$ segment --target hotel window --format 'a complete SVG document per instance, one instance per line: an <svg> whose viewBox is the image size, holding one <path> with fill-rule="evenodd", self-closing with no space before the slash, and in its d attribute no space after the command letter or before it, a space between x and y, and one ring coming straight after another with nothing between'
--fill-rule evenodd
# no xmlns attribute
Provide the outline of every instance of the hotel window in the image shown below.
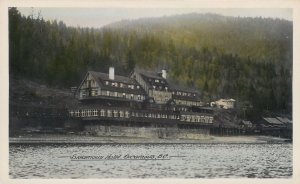
<svg viewBox="0 0 300 184"><path fill-rule="evenodd" d="M105 110L103 109L102 108L100 112L102 117L105 116Z"/></svg>
<svg viewBox="0 0 300 184"><path fill-rule="evenodd" d="M191 118L190 115L187 115L187 117L186 121L190 122Z"/></svg>
<svg viewBox="0 0 300 184"><path fill-rule="evenodd" d="M140 89L140 86L137 86L137 89Z"/></svg>
<svg viewBox="0 0 300 184"><path fill-rule="evenodd" d="M104 84L109 85L109 82L107 81L104 82L106 83Z"/></svg>
<svg viewBox="0 0 300 184"><path fill-rule="evenodd" d="M98 110L94 110L93 113L94 111L94 116L98 116Z"/></svg>
<svg viewBox="0 0 300 184"><path fill-rule="evenodd" d="M124 99L125 97L126 99L126 94L125 93L122 94Z"/></svg>
<svg viewBox="0 0 300 184"><path fill-rule="evenodd" d="M185 119L185 115L181 115L181 121L184 121Z"/></svg>
<svg viewBox="0 0 300 184"><path fill-rule="evenodd" d="M155 82L159 83L159 80L156 79Z"/></svg>
<svg viewBox="0 0 300 184"><path fill-rule="evenodd" d="M141 100L141 95L138 95L138 100Z"/></svg>
<svg viewBox="0 0 300 184"><path fill-rule="evenodd" d="M123 111L119 111L121 119L122 118L124 117L124 112Z"/></svg>
<svg viewBox="0 0 300 184"><path fill-rule="evenodd" d="M78 117L80 116L80 113L78 109L75 113L75 116Z"/></svg>
<svg viewBox="0 0 300 184"><path fill-rule="evenodd" d="M110 92L108 91L106 91L106 95L109 96L110 96Z"/></svg>
<svg viewBox="0 0 300 184"><path fill-rule="evenodd" d="M204 123L204 116L201 116L201 121L200 119L201 123Z"/></svg>
<svg viewBox="0 0 300 184"><path fill-rule="evenodd" d="M107 115L108 117L112 117L112 111L111 110L107 110Z"/></svg>
<svg viewBox="0 0 300 184"><path fill-rule="evenodd" d="M120 87L123 88L123 83L120 83Z"/></svg>
<svg viewBox="0 0 300 184"><path fill-rule="evenodd" d="M125 113L125 117L128 118L129 118L129 112L127 110Z"/></svg>
<svg viewBox="0 0 300 184"><path fill-rule="evenodd" d="M209 123L209 117L205 116L205 123Z"/></svg>
<svg viewBox="0 0 300 184"><path fill-rule="evenodd" d="M114 96L117 97L118 95L118 93L116 92L114 92Z"/></svg>
<svg viewBox="0 0 300 184"><path fill-rule="evenodd" d="M114 117L118 117L118 111L114 110Z"/></svg>
<svg viewBox="0 0 300 184"><path fill-rule="evenodd" d="M71 117L73 117L74 113L75 112L71 111L69 112Z"/></svg>
<svg viewBox="0 0 300 184"><path fill-rule="evenodd" d="M133 94L131 94L131 99L133 99Z"/></svg>

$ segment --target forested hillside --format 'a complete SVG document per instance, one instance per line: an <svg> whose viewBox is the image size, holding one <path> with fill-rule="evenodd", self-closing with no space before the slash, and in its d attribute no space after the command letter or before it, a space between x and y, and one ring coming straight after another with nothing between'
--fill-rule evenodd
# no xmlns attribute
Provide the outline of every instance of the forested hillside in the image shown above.
<svg viewBox="0 0 300 184"><path fill-rule="evenodd" d="M68 27L63 22L51 21L46 21L41 17L22 17L16 8L10 8L9 13L9 35L10 77L37 80L48 85L64 87L77 86L88 69L107 72L109 66L115 66L117 74L128 75L135 66L156 70L163 68L168 69L169 76L173 81L197 88L201 91L203 99L208 102L215 99L228 97L251 102L256 110L278 110L286 112L292 102L292 57L293 25L290 21L275 19L253 18L241 18L227 17L211 14L190 14L156 18L150 18L128 21L123 21L108 25L101 29Z"/></svg>

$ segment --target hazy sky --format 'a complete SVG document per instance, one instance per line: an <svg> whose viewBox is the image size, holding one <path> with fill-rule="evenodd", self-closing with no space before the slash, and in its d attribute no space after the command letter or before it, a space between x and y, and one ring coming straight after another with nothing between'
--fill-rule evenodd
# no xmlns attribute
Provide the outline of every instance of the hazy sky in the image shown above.
<svg viewBox="0 0 300 184"><path fill-rule="evenodd" d="M267 9L231 9L211 9L171 8L18 8L23 15L27 16L33 13L36 17L39 11L41 15L45 20L60 20L64 22L69 26L92 27L98 28L104 25L117 21L125 19L136 19L146 17L158 17L178 14L193 13L215 13L227 16L254 17L264 17L277 18L289 20L293 20L293 14L292 9L277 8Z"/></svg>

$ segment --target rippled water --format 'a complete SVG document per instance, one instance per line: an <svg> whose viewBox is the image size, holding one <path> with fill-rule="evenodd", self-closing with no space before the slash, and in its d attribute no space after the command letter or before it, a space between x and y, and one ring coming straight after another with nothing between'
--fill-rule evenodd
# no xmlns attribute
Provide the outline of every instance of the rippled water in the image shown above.
<svg viewBox="0 0 300 184"><path fill-rule="evenodd" d="M239 178L243 177L254 178L288 178L292 176L292 144L142 144L99 144L91 145L65 144L39 145L31 144L27 145L21 144L10 145L9 154L10 177L13 178L230 178ZM106 157L115 155L120 157L110 157Z"/></svg>

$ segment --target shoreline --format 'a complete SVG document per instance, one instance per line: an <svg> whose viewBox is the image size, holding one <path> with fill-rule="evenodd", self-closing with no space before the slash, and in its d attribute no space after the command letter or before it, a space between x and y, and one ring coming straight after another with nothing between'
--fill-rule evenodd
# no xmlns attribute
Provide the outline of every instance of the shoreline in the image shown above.
<svg viewBox="0 0 300 184"><path fill-rule="evenodd" d="M275 137L258 135L250 136L251 135L243 136L210 136L205 139L155 139L135 137L97 137L89 136L67 135L36 135L32 136L28 135L24 135L26 136L12 137L9 138L9 144L247 144L256 144L279 143L277 144L286 143L291 143L290 139Z"/></svg>

